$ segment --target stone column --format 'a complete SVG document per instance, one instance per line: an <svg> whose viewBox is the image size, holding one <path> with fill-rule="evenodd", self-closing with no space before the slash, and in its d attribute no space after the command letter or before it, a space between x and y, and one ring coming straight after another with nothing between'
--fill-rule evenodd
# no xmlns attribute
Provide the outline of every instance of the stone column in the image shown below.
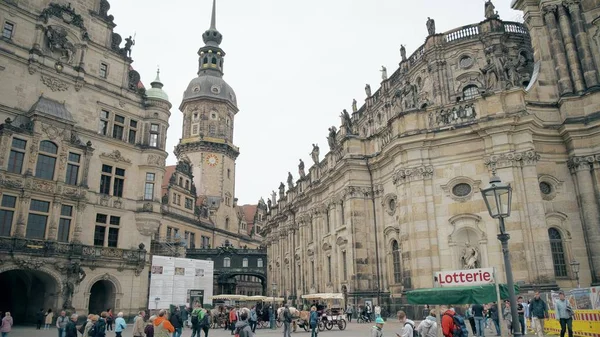
<svg viewBox="0 0 600 337"><path fill-rule="evenodd" d="M53 241L57 240L58 232L58 223L56 219L60 217L61 207L62 205L61 200L55 199L51 207L48 218L49 222L47 234L47 239Z"/></svg>
<svg viewBox="0 0 600 337"><path fill-rule="evenodd" d="M24 238L26 233L26 218L25 218L28 213L30 204L31 196L27 193L23 193L20 197L20 205L19 205L17 221L13 237Z"/></svg>
<svg viewBox="0 0 600 337"><path fill-rule="evenodd" d="M564 6L558 4L558 13L560 29L562 36L572 80L573 80L576 92L582 92L585 90L585 86L580 66L579 57L573 37L571 27L570 19Z"/></svg>
<svg viewBox="0 0 600 337"><path fill-rule="evenodd" d="M525 198L525 204L527 208L527 213L530 230L534 238L544 238L544 240L534 239L532 243L536 257L536 264L535 269L537 272L535 282L539 284L548 282L554 279L554 271L551 251L548 242L548 236L544 204L539 186L538 174L536 165L541 156L534 151L527 151L522 154L522 165L521 170L523 182L523 190ZM514 237L511 247L511 252L516 249L515 238ZM508 223L511 219L507 218L507 227L511 227ZM515 261L516 265L520 264Z"/></svg>
<svg viewBox="0 0 600 337"><path fill-rule="evenodd" d="M592 176L591 167L595 157L574 157L569 160L568 165L572 174L575 179L579 196L580 207L584 222L584 234L586 238L587 249L591 266L592 280L593 283L600 281L600 227L598 226L600 218L594 187L594 182Z"/></svg>
<svg viewBox="0 0 600 337"><path fill-rule="evenodd" d="M88 180L90 165L90 161L93 154L94 149L92 149L89 145L84 153L83 167L81 180L81 184L82 186L87 188L88 186ZM213 247L215 245L214 241L213 243ZM90 144L89 141L88 144Z"/></svg>
<svg viewBox="0 0 600 337"><path fill-rule="evenodd" d="M588 88L598 85L598 75L594 63L590 45L587 34L585 30L584 23L581 12L580 4L580 0L568 0L563 3L568 9L571 15L572 26L576 41L581 63L583 69L585 82Z"/></svg>
<svg viewBox="0 0 600 337"><path fill-rule="evenodd" d="M565 55L565 51L562 40L556 20L557 5L548 5L543 7L543 11L549 36L556 72L558 79L558 88L561 95L573 93L573 85L569 73L567 59Z"/></svg>
<svg viewBox="0 0 600 337"><path fill-rule="evenodd" d="M76 207L76 212L75 227L73 231L72 242L74 243L81 244L81 236L83 232L83 222L84 212L86 207L86 203L84 202L78 202L77 206Z"/></svg>

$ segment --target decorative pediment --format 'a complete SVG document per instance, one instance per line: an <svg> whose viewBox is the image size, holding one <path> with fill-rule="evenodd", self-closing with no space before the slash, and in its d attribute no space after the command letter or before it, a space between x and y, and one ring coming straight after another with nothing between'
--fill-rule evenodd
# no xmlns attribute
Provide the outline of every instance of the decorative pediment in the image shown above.
<svg viewBox="0 0 600 337"><path fill-rule="evenodd" d="M341 236L339 236L336 241L336 245L340 246L344 245L348 243L348 240L345 238Z"/></svg>
<svg viewBox="0 0 600 337"><path fill-rule="evenodd" d="M131 164L131 160L124 157L122 155L119 150L114 150L114 151L110 153L106 153L106 152L101 154L100 157L106 159L116 162L128 164Z"/></svg>
<svg viewBox="0 0 600 337"><path fill-rule="evenodd" d="M399 235L400 231L399 227L393 226L387 226L384 230L384 236L395 236Z"/></svg>

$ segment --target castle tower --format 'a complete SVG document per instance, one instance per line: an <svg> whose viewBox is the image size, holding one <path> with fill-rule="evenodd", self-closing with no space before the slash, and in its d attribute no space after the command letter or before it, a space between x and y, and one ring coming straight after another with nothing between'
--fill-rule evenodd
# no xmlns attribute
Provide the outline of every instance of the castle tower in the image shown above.
<svg viewBox="0 0 600 337"><path fill-rule="evenodd" d="M235 93L223 78L223 66L225 53L219 46L222 40L222 34L216 29L216 1L213 0L211 26L203 35L204 46L199 49L199 65L198 76L191 80L184 94L180 109L183 114L183 124L182 137L174 152L179 160L186 159L191 163L198 196L211 210L212 218L217 227L232 231L236 231L237 216L234 207L235 179L235 161L240 151L233 143L234 121L235 115L238 111Z"/></svg>

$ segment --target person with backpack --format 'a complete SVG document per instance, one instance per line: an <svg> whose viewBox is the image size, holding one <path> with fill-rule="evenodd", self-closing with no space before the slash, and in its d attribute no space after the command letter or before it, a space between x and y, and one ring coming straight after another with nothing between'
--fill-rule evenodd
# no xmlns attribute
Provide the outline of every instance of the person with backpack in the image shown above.
<svg viewBox="0 0 600 337"><path fill-rule="evenodd" d="M283 313L283 318L284 330L283 337L291 337L291 327L290 327L292 320L292 316L289 309L289 307L287 304L284 306Z"/></svg>
<svg viewBox="0 0 600 337"><path fill-rule="evenodd" d="M443 313L441 324L444 337L468 337L468 331L463 317L455 312L454 308L450 308Z"/></svg>
<svg viewBox="0 0 600 337"><path fill-rule="evenodd" d="M174 328L175 330L173 333L173 337L181 337L183 326L183 320L182 320L179 307L175 307L175 308L174 312L170 315L169 320L171 324Z"/></svg>
<svg viewBox="0 0 600 337"><path fill-rule="evenodd" d="M234 308L231 308L229 312L229 326L231 330L231 335L234 335L235 327L236 321L237 323L238 317L236 311Z"/></svg>
<svg viewBox="0 0 600 337"><path fill-rule="evenodd" d="M498 336L502 335L501 334L500 326L499 321L499 313L497 307L497 303L493 302L490 306L489 310L490 314L490 317L492 320L496 329L497 335Z"/></svg>
<svg viewBox="0 0 600 337"><path fill-rule="evenodd" d="M473 304L471 308L471 311L473 315L476 327L475 331L474 329L474 334L476 333L478 337L484 337L485 329L485 327L484 306L480 304Z"/></svg>
<svg viewBox="0 0 600 337"><path fill-rule="evenodd" d="M258 318L257 313L257 309L255 304L250 311L249 320L249 324L253 333L255 333Z"/></svg>
<svg viewBox="0 0 600 337"><path fill-rule="evenodd" d="M380 317L375 320L376 325L372 327L371 333L371 337L383 337L383 334L382 329L385 323L383 319Z"/></svg>
<svg viewBox="0 0 600 337"><path fill-rule="evenodd" d="M397 337L419 337L418 333L415 329L415 324L413 320L408 319L405 312L401 310L397 312L397 314L398 320L402 327L402 329L400 334L396 333Z"/></svg>
<svg viewBox="0 0 600 337"><path fill-rule="evenodd" d="M200 337L201 333L200 330L200 320L202 319L202 315L203 311L198 302L197 302L195 303L194 304L194 308L191 313L192 337Z"/></svg>
<svg viewBox="0 0 600 337"><path fill-rule="evenodd" d="M436 319L436 314L435 310L430 310L430 312L423 321L422 320L417 328L417 332L418 332L420 337L437 337L438 326Z"/></svg>
<svg viewBox="0 0 600 337"><path fill-rule="evenodd" d="M199 323L199 330L203 331L205 336L203 337L208 337L208 332L210 328L210 322L211 316L210 311L208 311L204 309L202 309L201 316ZM198 337L201 337L199 331L198 333Z"/></svg>
<svg viewBox="0 0 600 337"><path fill-rule="evenodd" d="M536 291L533 300L531 300L529 311L530 317L532 321L535 326L535 333L540 337L544 337L544 325L545 321L548 317L548 308L546 302L540 298L540 294L539 291Z"/></svg>

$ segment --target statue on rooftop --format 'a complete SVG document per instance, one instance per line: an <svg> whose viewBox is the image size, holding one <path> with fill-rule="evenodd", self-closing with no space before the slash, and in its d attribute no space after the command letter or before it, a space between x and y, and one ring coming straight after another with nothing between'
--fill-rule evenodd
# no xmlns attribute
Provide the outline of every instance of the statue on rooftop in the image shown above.
<svg viewBox="0 0 600 337"><path fill-rule="evenodd" d="M388 77L387 72L387 68L384 66L382 66L381 70L380 70L382 74L382 80L387 80Z"/></svg>
<svg viewBox="0 0 600 337"><path fill-rule="evenodd" d="M495 7L491 0L487 0L485 4L485 18L488 19L497 19L499 16L495 10Z"/></svg>
<svg viewBox="0 0 600 337"><path fill-rule="evenodd" d="M276 204L277 200L276 197L277 199L277 195L275 191L273 190L271 195L271 199L273 204Z"/></svg>
<svg viewBox="0 0 600 337"><path fill-rule="evenodd" d="M342 125L345 129L346 130L346 134L353 134L352 127L352 121L350 116L346 109L343 109L343 112L341 113Z"/></svg>
<svg viewBox="0 0 600 337"><path fill-rule="evenodd" d="M281 182L279 188L279 195L280 199L284 199L283 198L285 195L285 186L283 182Z"/></svg>
<svg viewBox="0 0 600 337"><path fill-rule="evenodd" d="M428 17L427 23L426 24L429 36L434 35L435 35L435 31L436 29L435 24L435 20Z"/></svg>
<svg viewBox="0 0 600 337"><path fill-rule="evenodd" d="M319 144L312 144L313 148L310 154L311 154L311 157L314 163L314 164L318 166L319 162L320 149L318 145Z"/></svg>
<svg viewBox="0 0 600 337"><path fill-rule="evenodd" d="M365 89L365 90L367 97L371 97L372 93L371 88L369 84L366 84Z"/></svg>
<svg viewBox="0 0 600 337"><path fill-rule="evenodd" d="M131 57L131 53L132 47L133 46L135 45L135 38L132 38L132 36L130 36L124 40L126 41L125 45L123 49L123 55L127 57Z"/></svg>
<svg viewBox="0 0 600 337"><path fill-rule="evenodd" d="M270 214L272 207L272 203L271 199L268 199L267 202L268 211Z"/></svg>
<svg viewBox="0 0 600 337"><path fill-rule="evenodd" d="M299 175L301 179L305 177L306 176L305 171L305 165L302 159L301 158L298 166L299 174Z"/></svg>
<svg viewBox="0 0 600 337"><path fill-rule="evenodd" d="M357 103L356 99L353 99L352 104L352 110L353 112L357 112L358 108L357 107Z"/></svg>
<svg viewBox="0 0 600 337"><path fill-rule="evenodd" d="M288 172L287 182L288 186L288 190L292 189L294 186L293 176L292 176L291 172Z"/></svg>
<svg viewBox="0 0 600 337"><path fill-rule="evenodd" d="M406 61L407 60L406 53L406 49L404 45L401 45L400 51L401 55L401 57L402 61Z"/></svg>
<svg viewBox="0 0 600 337"><path fill-rule="evenodd" d="M330 149L332 152L336 147L336 142L337 128L334 126L333 126L328 129L329 130L329 134L327 138Z"/></svg>

